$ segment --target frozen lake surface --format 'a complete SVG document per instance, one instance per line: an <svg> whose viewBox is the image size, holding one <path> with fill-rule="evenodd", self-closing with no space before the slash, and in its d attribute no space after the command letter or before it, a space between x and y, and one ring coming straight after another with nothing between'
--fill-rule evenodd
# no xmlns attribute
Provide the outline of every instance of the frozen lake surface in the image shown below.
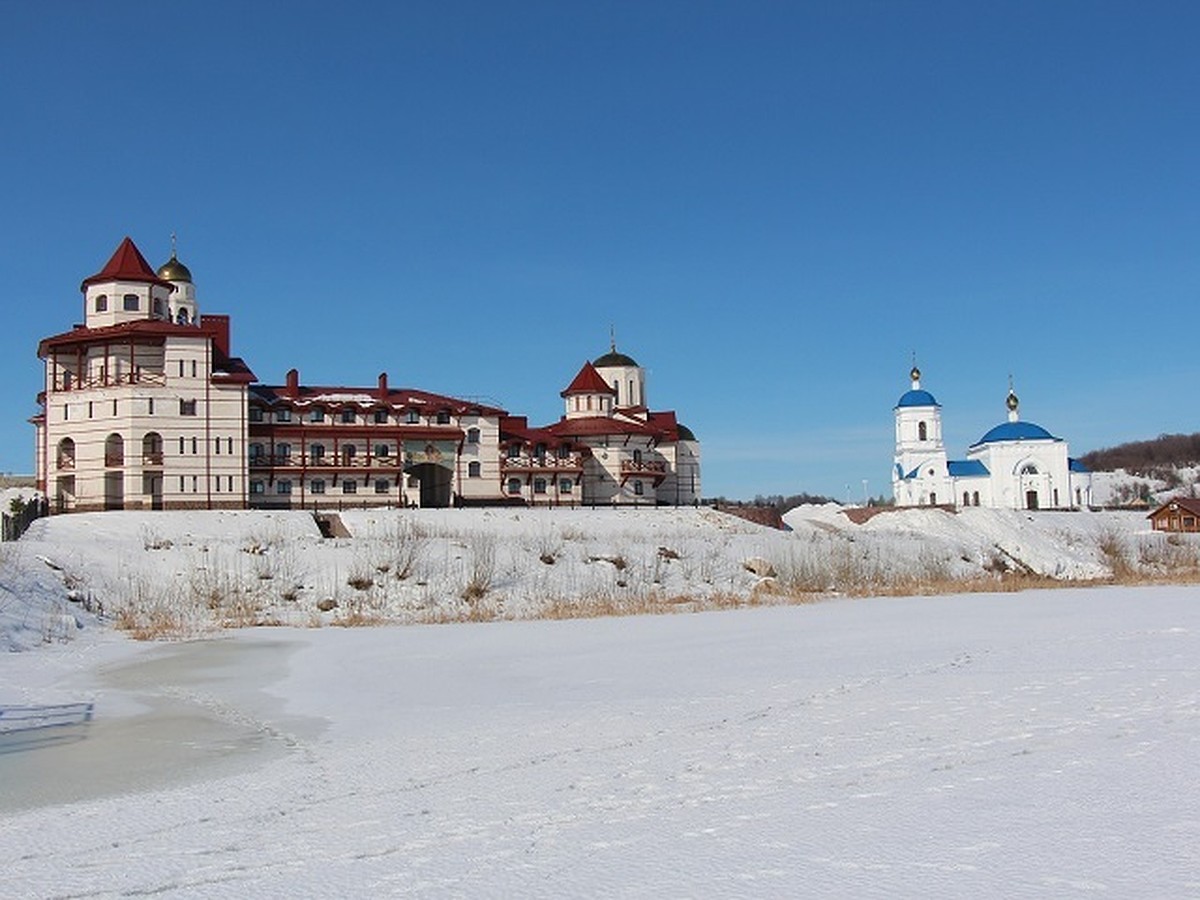
<svg viewBox="0 0 1200 900"><path fill-rule="evenodd" d="M0 843L5 849L5 892L24 897L158 895L177 897L471 895L502 896L1061 896L1182 897L1200 895L1200 794L1194 786L1200 741L1200 590L1190 586L860 600L682 616L363 629L255 629L185 644L136 644L99 630L67 645L0 657L0 702L95 700L95 720L75 742L0 754Z"/></svg>

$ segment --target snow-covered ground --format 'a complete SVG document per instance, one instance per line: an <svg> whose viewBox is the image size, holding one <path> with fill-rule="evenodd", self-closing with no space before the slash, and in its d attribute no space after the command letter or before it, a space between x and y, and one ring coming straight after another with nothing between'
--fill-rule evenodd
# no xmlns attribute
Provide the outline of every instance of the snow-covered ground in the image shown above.
<svg viewBox="0 0 1200 900"><path fill-rule="evenodd" d="M1200 798L1194 773L1200 754L1200 590L1194 587L1107 588L907 598L874 598L699 614L358 629L244 629L196 642L138 643L110 630L85 629L74 642L0 656L0 703L95 702L95 721L28 746L0 737L0 844L4 849L3 895L16 897L511 896L1195 897L1200 894Z"/></svg>
<svg viewBox="0 0 1200 900"><path fill-rule="evenodd" d="M683 611L845 594L945 592L970 582L973 590L1018 572L1074 582L1107 578L1117 564L1152 577L1200 567L1200 539L1151 533L1144 513L890 510L856 525L839 506L799 507L785 517L792 531L777 531L707 509L583 510L517 509L342 512L340 537L323 539L313 516L302 512L114 512L52 517L36 521L20 541L0 545L0 648L18 649L71 638L103 617L140 635L186 637L254 624L322 625L546 618L673 609Z"/></svg>

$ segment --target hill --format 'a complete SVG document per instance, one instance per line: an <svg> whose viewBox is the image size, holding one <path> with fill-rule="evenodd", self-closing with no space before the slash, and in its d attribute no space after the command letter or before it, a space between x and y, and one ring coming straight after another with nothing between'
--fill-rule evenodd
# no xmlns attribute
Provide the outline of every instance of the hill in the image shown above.
<svg viewBox="0 0 1200 900"><path fill-rule="evenodd" d="M944 593L965 590L1004 590L1055 583L1193 577L1200 569L1200 541L1150 532L1144 512L1026 512L993 510L887 509L857 525L835 504L794 508L784 516L788 531L764 527L709 509L343 511L337 538L324 538L311 515L303 512L113 512L50 517L36 521L20 541L0 543L0 649L22 649L49 641L70 640L79 629L110 622L138 637L174 638L254 625L352 625L564 618L686 611L799 602L839 595Z"/></svg>
<svg viewBox="0 0 1200 900"><path fill-rule="evenodd" d="M1124 470L1131 474L1166 481L1178 478L1178 469L1200 466L1200 433L1188 434L1163 434L1154 439L1126 443L1113 447L1092 451L1079 458L1093 472Z"/></svg>

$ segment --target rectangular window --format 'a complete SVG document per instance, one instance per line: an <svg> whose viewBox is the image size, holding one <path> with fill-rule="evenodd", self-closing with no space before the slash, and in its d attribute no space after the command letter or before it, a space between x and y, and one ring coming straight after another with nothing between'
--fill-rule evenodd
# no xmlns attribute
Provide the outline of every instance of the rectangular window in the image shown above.
<svg viewBox="0 0 1200 900"><path fill-rule="evenodd" d="M228 475L227 478L227 488L229 492L233 492L234 488L234 479L232 475Z"/></svg>
<svg viewBox="0 0 1200 900"><path fill-rule="evenodd" d="M315 494L324 494L326 489L325 481L321 479L317 479L312 481L310 485L311 492Z"/></svg>
<svg viewBox="0 0 1200 900"><path fill-rule="evenodd" d="M198 476L194 475L192 477L192 492L197 494L198 490Z"/></svg>
<svg viewBox="0 0 1200 900"><path fill-rule="evenodd" d="M573 487L573 482L569 479L561 479L559 482L559 492L562 494L568 494L572 493Z"/></svg>
<svg viewBox="0 0 1200 900"><path fill-rule="evenodd" d="M450 424L450 414L445 411L438 411L436 420L437 424L441 425Z"/></svg>
<svg viewBox="0 0 1200 900"><path fill-rule="evenodd" d="M88 419L93 418L94 415L93 402L89 400L88 405Z"/></svg>
<svg viewBox="0 0 1200 900"><path fill-rule="evenodd" d="M191 451L194 456L198 453L198 440L196 437L192 437L191 442Z"/></svg>
<svg viewBox="0 0 1200 900"><path fill-rule="evenodd" d="M123 310L129 312L137 312L139 309L139 297L135 294L126 294L123 298Z"/></svg>
<svg viewBox="0 0 1200 900"><path fill-rule="evenodd" d="M386 444L376 444L374 448L374 455L378 458L387 458L389 455L389 446Z"/></svg>
<svg viewBox="0 0 1200 900"><path fill-rule="evenodd" d="M196 360L191 360L191 375L193 378L197 376L197 364Z"/></svg>
<svg viewBox="0 0 1200 900"><path fill-rule="evenodd" d="M324 410L318 407L312 410L309 415L309 421L315 423L324 422Z"/></svg>
<svg viewBox="0 0 1200 900"><path fill-rule="evenodd" d="M65 403L62 408L62 419L65 421L69 421L69 406Z"/></svg>
<svg viewBox="0 0 1200 900"><path fill-rule="evenodd" d="M468 464L468 477L473 478L477 478L481 476L481 464L477 461L473 461Z"/></svg>
<svg viewBox="0 0 1200 900"><path fill-rule="evenodd" d="M354 409L344 409L341 413L341 421L344 423L351 424L356 421L356 413Z"/></svg>
<svg viewBox="0 0 1200 900"><path fill-rule="evenodd" d="M182 493L185 491L185 477L181 475L179 478L179 492Z"/></svg>
<svg viewBox="0 0 1200 900"><path fill-rule="evenodd" d="M634 494L641 497L644 493L644 487L643 482L639 480L635 480L633 485L634 489Z"/></svg>
<svg viewBox="0 0 1200 900"><path fill-rule="evenodd" d="M215 455L220 455L221 451L221 441L219 437L214 439L214 443Z"/></svg>
<svg viewBox="0 0 1200 900"><path fill-rule="evenodd" d="M507 490L510 495L519 495L521 492L521 482L519 478L509 478L507 485Z"/></svg>
<svg viewBox="0 0 1200 900"><path fill-rule="evenodd" d="M520 445L516 443L512 443L508 445L507 452L508 458L513 459L518 458L520 454Z"/></svg>
<svg viewBox="0 0 1200 900"><path fill-rule="evenodd" d="M179 454L182 455L185 453L185 438L181 435L178 440L179 440Z"/></svg>
<svg viewBox="0 0 1200 900"><path fill-rule="evenodd" d="M313 444L309 451L311 460L314 464L319 462L323 459L325 452L324 446L320 444Z"/></svg>
<svg viewBox="0 0 1200 900"><path fill-rule="evenodd" d="M215 492L221 492L221 485L220 476L214 476L214 488Z"/></svg>
<svg viewBox="0 0 1200 900"><path fill-rule="evenodd" d="M233 448L233 438L229 437L227 440L227 450L228 454L232 455L234 451Z"/></svg>
<svg viewBox="0 0 1200 900"><path fill-rule="evenodd" d="M187 400L180 399L179 404L179 414L182 416L195 416L196 414L197 401L195 399Z"/></svg>
<svg viewBox="0 0 1200 900"><path fill-rule="evenodd" d="M178 373L179 377L184 377L184 359L179 359L178 362Z"/></svg>
<svg viewBox="0 0 1200 900"><path fill-rule="evenodd" d="M290 480L281 480L276 483L276 493L280 495L290 495L292 491L292 484Z"/></svg>
<svg viewBox="0 0 1200 900"><path fill-rule="evenodd" d="M148 398L148 415L153 416L154 414L154 398Z"/></svg>
<svg viewBox="0 0 1200 900"><path fill-rule="evenodd" d="M374 492L377 494L387 494L390 489L390 482L386 479L379 479L374 482Z"/></svg>
<svg viewBox="0 0 1200 900"><path fill-rule="evenodd" d="M357 484L355 480L344 480L342 483L342 494L355 494L357 491Z"/></svg>
<svg viewBox="0 0 1200 900"><path fill-rule="evenodd" d="M547 479L539 478L534 480L534 494L545 494L547 491Z"/></svg>
<svg viewBox="0 0 1200 900"><path fill-rule="evenodd" d="M474 427L467 430L466 441L469 444L478 444L480 441L480 430Z"/></svg>
<svg viewBox="0 0 1200 900"><path fill-rule="evenodd" d="M406 424L418 424L420 421L420 416L418 410L409 410L406 414Z"/></svg>
<svg viewBox="0 0 1200 900"><path fill-rule="evenodd" d="M248 412L248 417L250 422L255 423L259 423L263 421L263 411L260 407L250 406Z"/></svg>
<svg viewBox="0 0 1200 900"><path fill-rule="evenodd" d="M250 483L250 494L255 495L264 493L264 482L260 480L252 480Z"/></svg>
<svg viewBox="0 0 1200 900"><path fill-rule="evenodd" d="M376 410L374 413L374 422L377 424L386 424L388 421L388 412L385 410Z"/></svg>
<svg viewBox="0 0 1200 900"><path fill-rule="evenodd" d="M287 409L280 409L275 412L275 421L283 423L290 422L291 420L291 411Z"/></svg>

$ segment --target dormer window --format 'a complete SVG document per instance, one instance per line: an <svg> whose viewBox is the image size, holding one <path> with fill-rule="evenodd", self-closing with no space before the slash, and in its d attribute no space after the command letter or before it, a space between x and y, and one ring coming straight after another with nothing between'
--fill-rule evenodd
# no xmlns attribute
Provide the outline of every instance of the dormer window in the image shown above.
<svg viewBox="0 0 1200 900"><path fill-rule="evenodd" d="M123 309L127 312L137 312L139 309L139 297L135 294L126 294L123 298Z"/></svg>
<svg viewBox="0 0 1200 900"><path fill-rule="evenodd" d="M437 413L436 422L440 425L446 425L450 423L450 414L446 411L440 411Z"/></svg>
<svg viewBox="0 0 1200 900"><path fill-rule="evenodd" d="M420 416L418 410L408 410L406 414L406 424L418 424L420 421Z"/></svg>
<svg viewBox="0 0 1200 900"><path fill-rule="evenodd" d="M263 421L263 411L261 407L253 406L248 407L248 417L250 422L258 423Z"/></svg>
<svg viewBox="0 0 1200 900"><path fill-rule="evenodd" d="M106 312L108 308L108 300L107 295L102 294L95 297L95 312L99 313Z"/></svg>
<svg viewBox="0 0 1200 900"><path fill-rule="evenodd" d="M275 414L275 420L278 422L291 422L291 411L288 409L278 409Z"/></svg>

